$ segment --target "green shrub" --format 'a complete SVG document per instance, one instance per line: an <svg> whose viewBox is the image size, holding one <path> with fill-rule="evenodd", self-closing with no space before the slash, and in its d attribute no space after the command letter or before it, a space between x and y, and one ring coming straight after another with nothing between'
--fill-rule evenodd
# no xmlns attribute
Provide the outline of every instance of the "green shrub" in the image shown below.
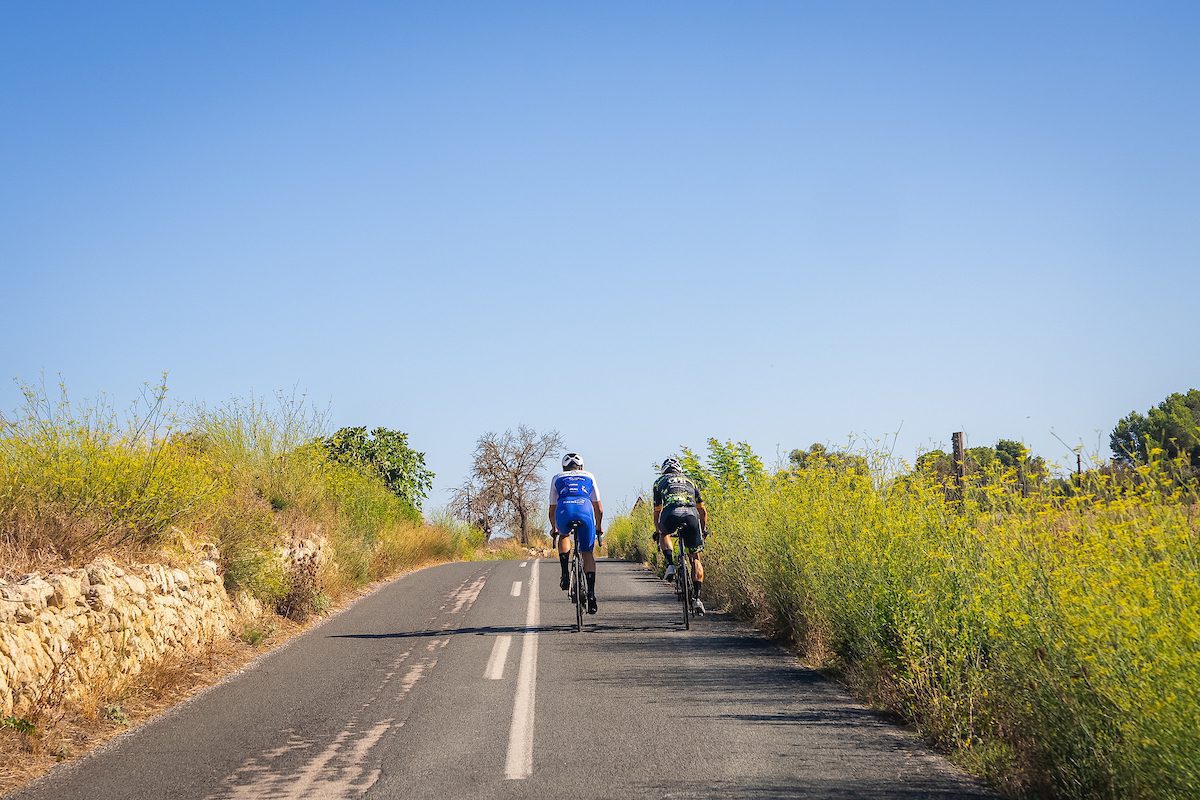
<svg viewBox="0 0 1200 800"><path fill-rule="evenodd" d="M21 717L13 716L0 717L0 728L9 728L27 736L34 736L37 732L37 726L29 720Z"/></svg>
<svg viewBox="0 0 1200 800"><path fill-rule="evenodd" d="M434 475L425 465L424 454L409 447L407 434L381 427L374 428L369 435L365 427L348 427L337 430L332 436L320 440L325 453L334 462L353 467L358 471L381 480L390 491L414 509L419 509L431 486Z"/></svg>
<svg viewBox="0 0 1200 800"><path fill-rule="evenodd" d="M660 558L658 549L652 539L653 528L651 510L647 505L643 504L640 508L626 515L619 517L608 523L605 534L606 545L609 555L630 561L649 564L656 567Z"/></svg>
<svg viewBox="0 0 1200 800"><path fill-rule="evenodd" d="M275 623L269 619L249 623L242 627L237 634L238 638L250 646L256 647L272 636L277 632L277 627Z"/></svg>

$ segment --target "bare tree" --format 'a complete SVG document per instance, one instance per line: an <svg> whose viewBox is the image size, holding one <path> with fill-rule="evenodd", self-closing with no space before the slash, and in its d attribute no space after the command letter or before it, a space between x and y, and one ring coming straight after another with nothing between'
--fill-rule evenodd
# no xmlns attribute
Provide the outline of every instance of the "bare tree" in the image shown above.
<svg viewBox="0 0 1200 800"><path fill-rule="evenodd" d="M501 434L487 432L479 438L474 452L471 477L453 493L448 509L458 517L478 525L489 533L501 527L517 534L522 544L529 544L531 522L536 519L544 477L543 464L548 457L563 447L561 436L556 430L541 434L523 424L515 432L508 430Z"/></svg>
<svg viewBox="0 0 1200 800"><path fill-rule="evenodd" d="M491 511L493 504L484 491L479 482L473 477L468 477L459 486L452 489L447 509L451 515L482 530L486 539L490 539L495 530L495 519Z"/></svg>

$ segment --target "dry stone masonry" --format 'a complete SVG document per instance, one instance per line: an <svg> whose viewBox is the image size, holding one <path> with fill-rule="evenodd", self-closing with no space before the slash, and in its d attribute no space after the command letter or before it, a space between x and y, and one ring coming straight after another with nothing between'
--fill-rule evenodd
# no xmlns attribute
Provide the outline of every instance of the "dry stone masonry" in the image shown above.
<svg viewBox="0 0 1200 800"><path fill-rule="evenodd" d="M120 566L108 560L98 560L84 568L27 575L14 582L0 581L0 716L28 716L45 707L74 702L116 686L169 655L201 652L214 640L228 635L235 615L214 561L208 558L185 570L164 565Z"/></svg>

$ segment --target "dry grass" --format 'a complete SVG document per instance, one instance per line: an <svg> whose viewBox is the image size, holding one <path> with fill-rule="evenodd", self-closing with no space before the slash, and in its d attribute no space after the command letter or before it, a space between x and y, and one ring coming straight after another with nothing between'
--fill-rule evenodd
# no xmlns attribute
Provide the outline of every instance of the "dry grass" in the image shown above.
<svg viewBox="0 0 1200 800"><path fill-rule="evenodd" d="M227 590L249 592L267 607L281 606L298 616L318 611L329 596L364 584L411 564L469 555L477 544L470 530L446 524L424 525L418 511L387 488L379 477L330 460L320 442L325 420L302 404L282 397L276 408L257 400L232 401L217 409L169 410L165 404L165 386L149 390L143 403L123 417L102 404L77 406L62 391L56 400L40 387L25 387L26 405L11 416L0 415L0 571L7 578L66 565L79 566L102 554L120 561L167 561L205 541L217 544ZM305 565L292 575L279 555L290 541L321 538L328 542L332 566L315 577Z"/></svg>

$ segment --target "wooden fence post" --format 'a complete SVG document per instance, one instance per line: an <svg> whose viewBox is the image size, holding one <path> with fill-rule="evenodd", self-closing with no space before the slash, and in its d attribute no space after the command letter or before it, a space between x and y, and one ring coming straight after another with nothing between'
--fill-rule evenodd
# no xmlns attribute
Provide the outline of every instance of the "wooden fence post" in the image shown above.
<svg viewBox="0 0 1200 800"><path fill-rule="evenodd" d="M958 432L953 432L951 436L954 466L957 490L957 499L961 500L965 498L965 456L964 433L960 431Z"/></svg>

